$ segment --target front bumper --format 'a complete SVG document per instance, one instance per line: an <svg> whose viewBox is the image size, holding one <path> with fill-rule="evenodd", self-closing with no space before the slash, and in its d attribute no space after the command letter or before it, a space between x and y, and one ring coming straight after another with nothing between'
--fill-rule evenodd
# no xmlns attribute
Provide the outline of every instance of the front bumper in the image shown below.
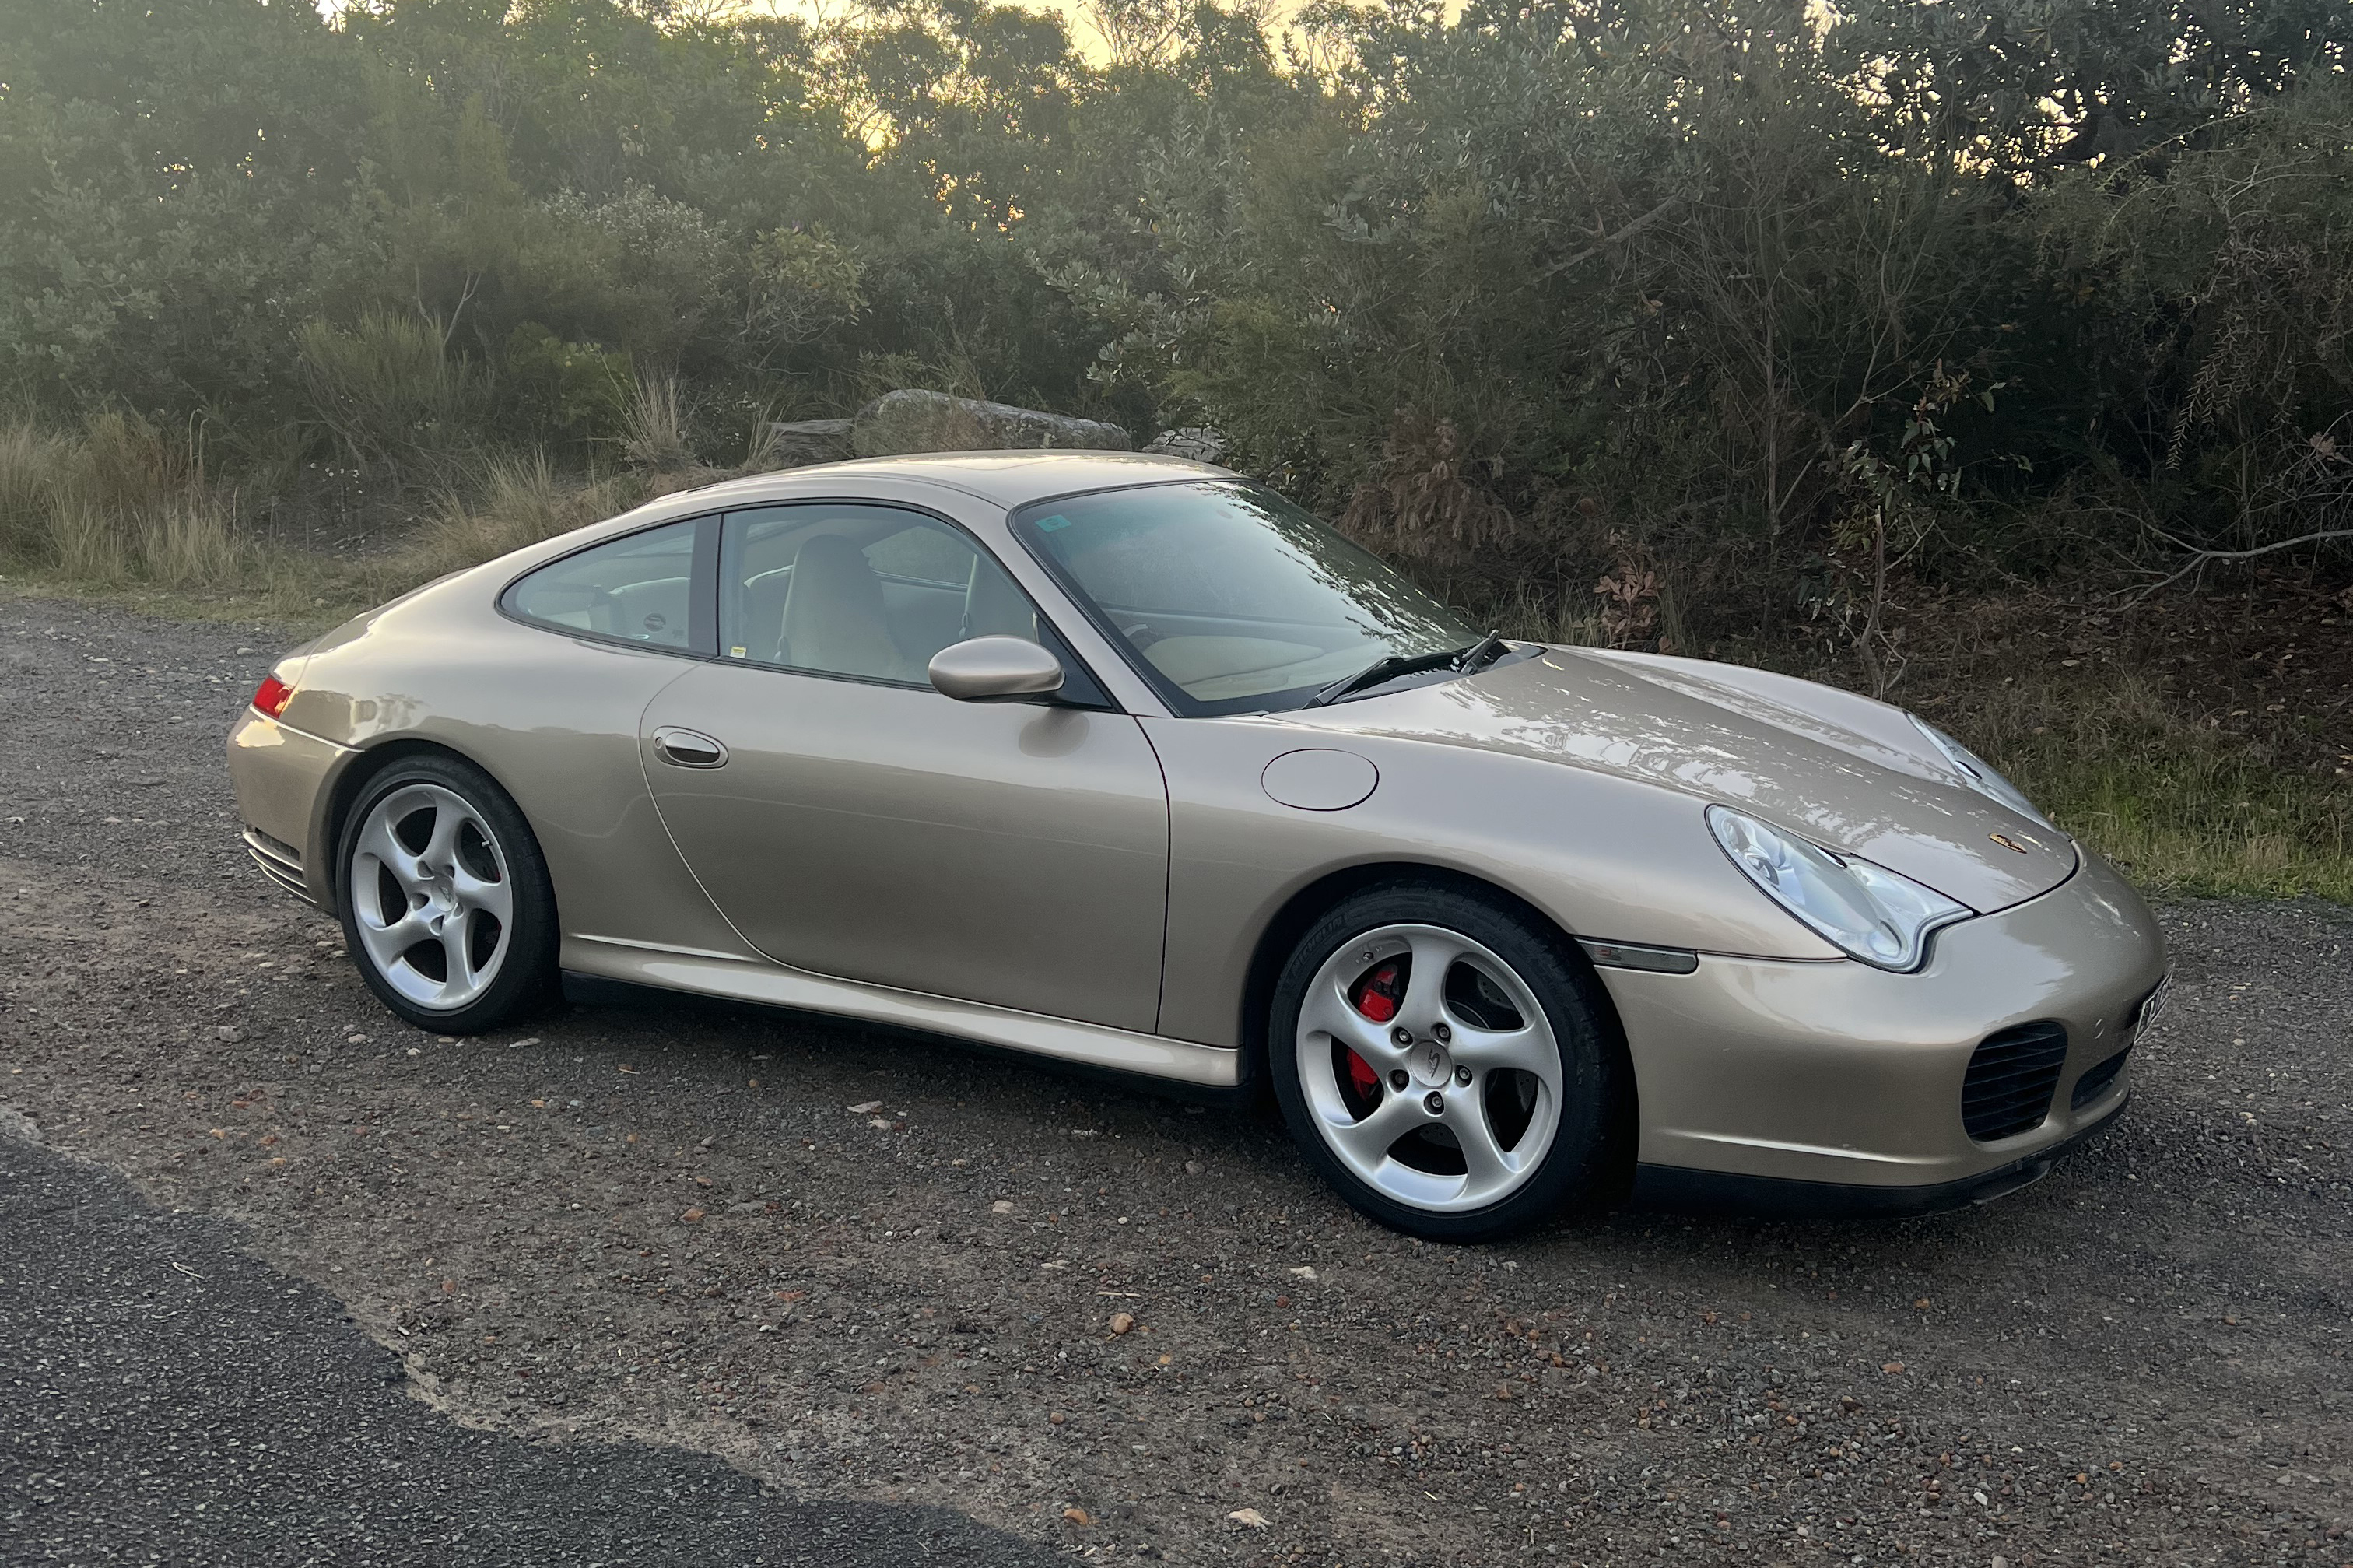
<svg viewBox="0 0 2353 1568"><path fill-rule="evenodd" d="M2164 941L2147 907L2114 870L2086 851L2074 876L2026 903L1940 930L1923 969L1900 976L1847 960L1798 962L1707 956L1686 976L1615 969L1600 970L1625 1026L1641 1103L1638 1192L1664 1201L1735 1201L1810 1196L1796 1205L1911 1213L1982 1198L2035 1179L2059 1150L2111 1119L2130 1095L2130 1064L2075 1103L2077 1080L2130 1047L2141 1004L2164 976ZM2063 1024L2068 1041L2047 1111L2034 1127L1989 1142L1973 1141L1961 1122L1962 1086L1976 1048L1996 1031L2045 1020ZM1811 1195L1788 1192L1789 1183L1820 1184Z"/></svg>

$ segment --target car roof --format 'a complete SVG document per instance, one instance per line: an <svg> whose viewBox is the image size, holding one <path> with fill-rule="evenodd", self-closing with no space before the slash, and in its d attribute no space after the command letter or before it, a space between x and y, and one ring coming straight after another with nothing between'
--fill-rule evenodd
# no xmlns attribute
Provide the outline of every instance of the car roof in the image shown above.
<svg viewBox="0 0 2353 1568"><path fill-rule="evenodd" d="M1009 509L1042 499L1094 490L1201 478L1232 478L1231 471L1198 461L1155 454L1070 449L1048 449L928 453L857 460L780 470L734 480L663 498L666 504L686 499L749 502L790 491L806 493L808 481L830 475L927 482L960 491Z"/></svg>

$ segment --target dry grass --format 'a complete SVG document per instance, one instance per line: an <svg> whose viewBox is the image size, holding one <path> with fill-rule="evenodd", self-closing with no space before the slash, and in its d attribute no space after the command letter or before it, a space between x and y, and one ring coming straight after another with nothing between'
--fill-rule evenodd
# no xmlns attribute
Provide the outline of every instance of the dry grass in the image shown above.
<svg viewBox="0 0 2353 1568"><path fill-rule="evenodd" d="M630 468L660 473L697 466L698 462L690 444L690 418L685 395L676 378L660 376L639 376L633 397L625 412L625 432L621 443L622 456Z"/></svg>
<svg viewBox="0 0 2353 1568"><path fill-rule="evenodd" d="M448 493L406 550L394 557L401 570L420 581L484 561L624 511L638 500L638 486L611 479L585 481L558 473L544 452L493 457L481 465L465 493Z"/></svg>
<svg viewBox="0 0 2353 1568"><path fill-rule="evenodd" d="M2230 896L2313 895L2353 904L2353 788L2332 777L2278 767L2266 746L2230 733L2173 701L2145 677L2128 673L2089 678L2017 680L1957 696L1937 717L2002 768L2058 821L2125 867L2142 887L2158 893Z"/></svg>
<svg viewBox="0 0 2353 1568"><path fill-rule="evenodd" d="M25 419L0 420L0 551L13 566L51 571L70 581L103 588L139 583L184 591L237 584L250 579L256 565L249 543L238 527L235 497L209 482L195 443L174 439L129 416L111 412L91 416L77 433L58 433Z"/></svg>

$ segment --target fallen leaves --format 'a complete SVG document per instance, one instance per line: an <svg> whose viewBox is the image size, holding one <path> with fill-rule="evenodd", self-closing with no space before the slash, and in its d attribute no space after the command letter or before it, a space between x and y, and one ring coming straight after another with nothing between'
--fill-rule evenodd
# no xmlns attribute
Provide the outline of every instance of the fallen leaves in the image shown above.
<svg viewBox="0 0 2353 1568"><path fill-rule="evenodd" d="M1122 1311L1112 1314L1108 1325L1111 1334L1115 1337L1125 1335L1136 1327L1136 1319L1130 1312Z"/></svg>
<svg viewBox="0 0 2353 1568"><path fill-rule="evenodd" d="M698 1223L704 1218L704 1211L699 1207L691 1207L681 1214L681 1223L687 1224Z"/></svg>
<svg viewBox="0 0 2353 1568"><path fill-rule="evenodd" d="M871 1115L881 1107L882 1102L877 1098L848 1107L849 1114L863 1116Z"/></svg>
<svg viewBox="0 0 2353 1568"><path fill-rule="evenodd" d="M1247 1529L1262 1530L1270 1528L1270 1520L1256 1508L1246 1507L1230 1511L1226 1517L1229 1520Z"/></svg>
<svg viewBox="0 0 2353 1568"><path fill-rule="evenodd" d="M1065 1508L1061 1515L1065 1521L1076 1527L1084 1528L1092 1526L1094 1521L1084 1509L1075 1506Z"/></svg>
<svg viewBox="0 0 2353 1568"><path fill-rule="evenodd" d="M1895 1375L1903 1373L1906 1368L1902 1361L1893 1361L1883 1364L1882 1371L1888 1375Z"/></svg>

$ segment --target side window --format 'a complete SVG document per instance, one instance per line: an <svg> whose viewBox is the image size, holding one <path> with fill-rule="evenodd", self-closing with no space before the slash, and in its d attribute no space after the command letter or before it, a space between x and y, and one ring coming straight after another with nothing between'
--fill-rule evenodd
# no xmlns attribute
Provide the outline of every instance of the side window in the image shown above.
<svg viewBox="0 0 2353 1568"><path fill-rule="evenodd" d="M514 616L556 629L684 652L692 649L695 548L702 520L689 520L646 530L566 556L522 577L507 590L503 606Z"/></svg>
<svg viewBox="0 0 2353 1568"><path fill-rule="evenodd" d="M723 657L819 673L913 684L926 683L928 662L938 651L969 637L999 633L1040 640L1041 623L1029 599L997 563L959 531L921 514L883 506L803 504L729 514L722 550L720 650Z"/></svg>

